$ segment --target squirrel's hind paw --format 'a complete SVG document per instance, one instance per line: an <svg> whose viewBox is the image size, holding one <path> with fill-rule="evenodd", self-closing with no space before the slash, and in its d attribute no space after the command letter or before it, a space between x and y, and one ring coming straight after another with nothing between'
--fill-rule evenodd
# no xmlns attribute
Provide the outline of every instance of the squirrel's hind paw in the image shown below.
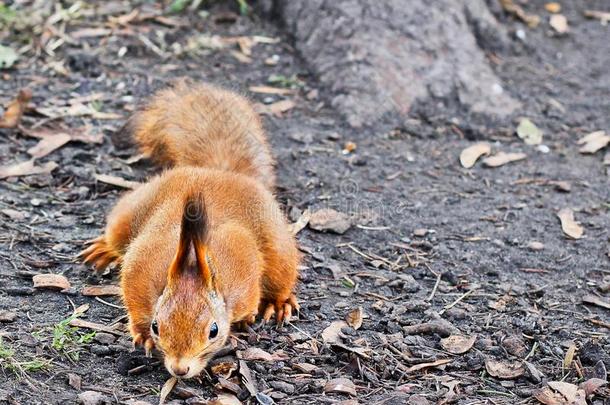
<svg viewBox="0 0 610 405"><path fill-rule="evenodd" d="M280 300L273 303L268 303L264 305L263 319L263 323L267 323L275 313L276 317L276 321L278 325L282 325L285 322L290 323L291 318L293 309L298 312L300 308L295 295L291 294L285 301Z"/></svg>
<svg viewBox="0 0 610 405"><path fill-rule="evenodd" d="M91 246L89 246L81 252L79 253L78 257L86 264L92 264L95 268L96 272L100 272L102 271L111 264L120 262L120 257L114 249L107 243L106 239L103 235L95 239L85 242Z"/></svg>

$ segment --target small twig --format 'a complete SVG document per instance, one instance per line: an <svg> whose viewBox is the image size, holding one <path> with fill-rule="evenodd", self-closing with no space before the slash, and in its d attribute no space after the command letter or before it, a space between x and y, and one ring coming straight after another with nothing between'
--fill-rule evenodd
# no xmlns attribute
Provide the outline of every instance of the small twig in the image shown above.
<svg viewBox="0 0 610 405"><path fill-rule="evenodd" d="M448 309L450 309L469 296L477 289L473 288L460 296L455 301L450 304L446 305L443 309L439 311L439 315L441 315L445 313Z"/></svg>
<svg viewBox="0 0 610 405"><path fill-rule="evenodd" d="M437 290L440 283L442 274L440 273L437 274L435 273L429 268L429 269L432 273L436 275L436 281L432 291L430 295L427 299L427 301L432 301L435 295Z"/></svg>

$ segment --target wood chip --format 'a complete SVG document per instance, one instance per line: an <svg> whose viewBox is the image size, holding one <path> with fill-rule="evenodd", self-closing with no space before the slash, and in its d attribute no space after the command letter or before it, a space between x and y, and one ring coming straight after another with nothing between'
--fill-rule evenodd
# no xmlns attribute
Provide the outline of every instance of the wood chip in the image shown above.
<svg viewBox="0 0 610 405"><path fill-rule="evenodd" d="M349 312L346 316L346 323L354 329L357 330L362 326L363 320L363 316L364 312L362 307L359 307Z"/></svg>
<svg viewBox="0 0 610 405"><path fill-rule="evenodd" d="M281 95L289 95L294 94L297 92L296 91L292 89L280 88L268 86L251 86L250 85L249 90L254 93L266 94Z"/></svg>
<svg viewBox="0 0 610 405"><path fill-rule="evenodd" d="M494 377L502 379L514 379L519 377L523 375L525 371L524 367L520 362L516 362L498 361L491 359L486 359L485 364L486 369L489 374Z"/></svg>
<svg viewBox="0 0 610 405"><path fill-rule="evenodd" d="M14 128L18 125L21 120L22 116L26 109L28 104L32 97L32 92L28 89L21 89L18 93L17 97L12 101L10 103L7 107L4 114L0 120L0 128Z"/></svg>
<svg viewBox="0 0 610 405"><path fill-rule="evenodd" d="M68 280L65 276L58 274L38 274L33 277L34 288L41 288L61 290L67 290L72 286Z"/></svg>
<svg viewBox="0 0 610 405"><path fill-rule="evenodd" d="M588 294L583 297L582 300L583 303L592 305L600 307L605 309L609 309L610 311L610 303L594 295Z"/></svg>
<svg viewBox="0 0 610 405"><path fill-rule="evenodd" d="M468 352L472 347L476 339L476 336L471 336L471 337L460 335L452 335L448 337L441 339L440 343L442 348L448 352L454 354L460 354Z"/></svg>
<svg viewBox="0 0 610 405"><path fill-rule="evenodd" d="M347 394L351 396L356 396L357 394L355 384L350 380L346 378L337 378L327 382L324 388L324 393L336 393Z"/></svg>
<svg viewBox="0 0 610 405"><path fill-rule="evenodd" d="M242 403L236 396L228 393L222 393L217 396L217 398L206 403L209 405L241 405Z"/></svg>
<svg viewBox="0 0 610 405"><path fill-rule="evenodd" d="M577 144L582 145L578 152L584 154L593 154L607 146L610 142L610 135L606 135L604 131L595 131L585 136L577 141Z"/></svg>
<svg viewBox="0 0 610 405"><path fill-rule="evenodd" d="M177 378L176 377L172 377L166 381L161 390L160 395L159 405L163 405L165 402L167 397L171 392L175 386L177 382Z"/></svg>
<svg viewBox="0 0 610 405"><path fill-rule="evenodd" d="M576 385L564 382L556 381L550 381L546 384L550 387L561 394L566 398L568 404L573 405L587 405L587 402L585 398L585 394L584 390L580 389Z"/></svg>
<svg viewBox="0 0 610 405"><path fill-rule="evenodd" d="M34 158L40 158L46 156L55 150L68 143L71 139L70 135L64 133L60 133L52 136L45 137L34 146L28 149L28 153Z"/></svg>
<svg viewBox="0 0 610 405"><path fill-rule="evenodd" d="M488 167L497 167L502 166L508 163L519 161L527 158L527 155L523 153L510 153L500 152L495 155L484 159L482 163Z"/></svg>
<svg viewBox="0 0 610 405"><path fill-rule="evenodd" d="M554 14L550 16L549 23L550 25L556 32L560 34L564 34L568 32L569 30L568 21L566 17L564 15L560 14Z"/></svg>
<svg viewBox="0 0 610 405"><path fill-rule="evenodd" d="M120 177L116 176L101 174L95 174L94 177L97 181L108 184L127 189L134 189L142 183L127 180Z"/></svg>
<svg viewBox="0 0 610 405"><path fill-rule="evenodd" d="M414 365L404 370L406 374L407 373L412 373L423 369L441 366L445 365L452 362L454 360L450 359L440 359L433 362L422 363Z"/></svg>
<svg viewBox="0 0 610 405"><path fill-rule="evenodd" d="M276 116L280 116L284 113L292 109L296 106L295 102L291 100L282 100L265 106L268 113Z"/></svg>
<svg viewBox="0 0 610 405"><path fill-rule="evenodd" d="M460 161L461 165L465 168L472 168L480 157L491 153L491 147L488 143L482 142L484 143L478 143L466 148L461 152L460 157Z"/></svg>
<svg viewBox="0 0 610 405"><path fill-rule="evenodd" d="M610 22L610 12L593 10L585 10L584 13L585 17L600 20L600 23L605 26L606 25Z"/></svg>
<svg viewBox="0 0 610 405"><path fill-rule="evenodd" d="M94 286L86 286L81 290L81 294L85 296L116 296L121 295L121 290L120 286L116 285L101 285L97 286L93 285Z"/></svg>
<svg viewBox="0 0 610 405"><path fill-rule="evenodd" d="M89 329L97 331L105 332L113 334L117 336L123 336L123 333L120 332L111 327L101 324L93 322L87 321L78 318L74 318L69 322L70 326L81 328Z"/></svg>
<svg viewBox="0 0 610 405"><path fill-rule="evenodd" d="M562 229L565 235L573 239L580 239L583 235L584 231L583 227L576 223L574 219L574 215L573 211L569 208L563 208L556 214L560 220Z"/></svg>
<svg viewBox="0 0 610 405"><path fill-rule="evenodd" d="M58 167L58 164L54 162L47 162L39 166L34 165L36 160L32 159L27 161L6 166L0 166L0 180L9 177L17 177L41 174L45 174L50 173Z"/></svg>
<svg viewBox="0 0 610 405"><path fill-rule="evenodd" d="M245 360L254 361L265 361L270 362L275 360L273 356L269 353L260 348L254 347L250 347L243 351L238 353L238 358Z"/></svg>

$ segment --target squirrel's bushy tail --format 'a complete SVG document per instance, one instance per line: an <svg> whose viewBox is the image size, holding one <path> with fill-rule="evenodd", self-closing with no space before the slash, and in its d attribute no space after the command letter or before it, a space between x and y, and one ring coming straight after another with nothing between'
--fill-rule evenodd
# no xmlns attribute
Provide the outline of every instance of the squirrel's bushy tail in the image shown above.
<svg viewBox="0 0 610 405"><path fill-rule="evenodd" d="M123 128L126 133L131 133L145 155L163 166L195 166L212 168L240 173L256 178L270 189L274 187L274 162L259 117L247 99L233 92L207 84L198 84L188 81L180 81L172 87L158 91L151 99L144 108L134 114Z"/></svg>

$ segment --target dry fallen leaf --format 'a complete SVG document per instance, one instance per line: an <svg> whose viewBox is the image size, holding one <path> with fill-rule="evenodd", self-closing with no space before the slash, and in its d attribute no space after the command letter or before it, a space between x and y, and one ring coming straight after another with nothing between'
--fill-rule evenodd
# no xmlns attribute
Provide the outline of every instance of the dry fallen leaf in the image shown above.
<svg viewBox="0 0 610 405"><path fill-rule="evenodd" d="M600 378L590 378L580 384L580 389L581 387L584 391L586 396L588 397L596 393L598 389L608 384L609 383L605 380Z"/></svg>
<svg viewBox="0 0 610 405"><path fill-rule="evenodd" d="M347 325L346 321L338 320L339 321L334 321L326 328L322 332L321 336L324 343L340 343L341 339L341 329Z"/></svg>
<svg viewBox="0 0 610 405"><path fill-rule="evenodd" d="M121 290L119 286L115 285L101 285L97 286L86 286L82 288L81 294L85 296L115 296L121 294Z"/></svg>
<svg viewBox="0 0 610 405"><path fill-rule="evenodd" d="M539 390L534 393L534 397L541 403L547 405L567 405L565 398L561 394L557 393L552 390L548 386Z"/></svg>
<svg viewBox="0 0 610 405"><path fill-rule="evenodd" d="M550 27L551 26L557 33L562 34L567 33L569 30L567 18L564 15L560 14L552 14L549 20Z"/></svg>
<svg viewBox="0 0 610 405"><path fill-rule="evenodd" d="M58 274L38 274L33 277L34 288L45 288L62 290L66 290L70 288L71 284L65 276Z"/></svg>
<svg viewBox="0 0 610 405"><path fill-rule="evenodd" d="M600 20L601 25L605 26L606 25L610 22L610 12L601 11L593 10L585 10L584 13L585 17L589 18L598 19Z"/></svg>
<svg viewBox="0 0 610 405"><path fill-rule="evenodd" d="M161 390L160 395L159 405L163 405L164 404L167 397L171 392L175 386L177 382L177 378L176 377L172 377L166 381Z"/></svg>
<svg viewBox="0 0 610 405"><path fill-rule="evenodd" d="M578 152L585 154L593 154L607 146L610 142L610 135L606 135L604 131L595 131L585 136L577 141L577 144L582 145Z"/></svg>
<svg viewBox="0 0 610 405"><path fill-rule="evenodd" d="M309 228L319 231L330 231L339 234L345 233L351 226L351 221L348 215L329 208L323 208L312 213L309 220Z"/></svg>
<svg viewBox="0 0 610 405"><path fill-rule="evenodd" d="M460 157L460 161L461 165L465 168L469 168L473 167L476 162L481 156L485 155L489 155L491 152L491 147L488 143L482 142L484 143L478 143L466 148L461 152Z"/></svg>
<svg viewBox="0 0 610 405"><path fill-rule="evenodd" d="M296 106L295 102L291 100L281 100L268 105L264 106L262 113L272 114L276 116L281 116L281 114L290 110Z"/></svg>
<svg viewBox="0 0 610 405"><path fill-rule="evenodd" d="M519 377L524 374L525 370L523 366L520 362L511 362L499 361L491 359L486 359L485 364L487 372L492 376L497 378L504 379L514 379Z"/></svg>
<svg viewBox="0 0 610 405"><path fill-rule="evenodd" d="M483 160L483 164L489 167L498 167L504 165L508 163L517 161L525 159L527 155L523 153L510 153L500 152L495 155L488 157Z"/></svg>
<svg viewBox="0 0 610 405"><path fill-rule="evenodd" d="M319 367L315 365L307 363L297 363L293 365L293 368L304 373L311 373L316 370L320 368Z"/></svg>
<svg viewBox="0 0 610 405"><path fill-rule="evenodd" d="M361 327L363 320L363 307L359 307L349 312L346 316L346 323L354 329L357 330Z"/></svg>
<svg viewBox="0 0 610 405"><path fill-rule="evenodd" d="M17 97L8 105L4 114L0 120L0 128L15 128L19 123L24 112L28 104L32 97L32 92L28 89L23 89L18 92Z"/></svg>
<svg viewBox="0 0 610 405"><path fill-rule="evenodd" d="M79 318L75 318L70 321L68 325L80 328L90 329L96 331L104 332L113 334L117 336L123 336L123 334L112 327L107 326L103 324L83 320Z"/></svg>
<svg viewBox="0 0 610 405"><path fill-rule="evenodd" d="M576 346L573 342L566 352L563 363L563 369L565 370L569 369L573 361L575 353L576 353Z"/></svg>
<svg viewBox="0 0 610 405"><path fill-rule="evenodd" d="M542 131L528 118L522 118L516 130L518 137L523 140L525 144L530 145L538 145L542 143L542 139L543 135Z"/></svg>
<svg viewBox="0 0 610 405"><path fill-rule="evenodd" d="M123 178L115 176L102 174L95 174L94 177L97 181L108 184L123 188L130 189L135 189L140 183L123 179Z"/></svg>
<svg viewBox="0 0 610 405"><path fill-rule="evenodd" d="M551 381L546 384L550 387L561 394L566 398L568 404L573 405L587 405L585 394L584 390L578 388L576 385L564 382Z"/></svg>
<svg viewBox="0 0 610 405"><path fill-rule="evenodd" d="M248 347L245 351L238 353L238 358L245 360L266 361L270 362L274 360L273 356L269 353L260 348L254 347Z"/></svg>
<svg viewBox="0 0 610 405"><path fill-rule="evenodd" d="M476 335L471 337L460 335L452 335L448 337L441 339L440 343L442 348L452 354L460 354L465 353L471 349L476 339Z"/></svg>
<svg viewBox="0 0 610 405"><path fill-rule="evenodd" d="M28 149L28 153L34 158L40 158L45 156L69 142L71 139L70 135L63 133L59 133L59 134L43 138L34 146Z"/></svg>
<svg viewBox="0 0 610 405"><path fill-rule="evenodd" d="M50 173L56 168L58 167L58 164L54 162L47 162L37 167L34 163L34 159L32 159L27 161L6 166L0 166L0 180L9 177L15 177L32 175Z"/></svg>
<svg viewBox="0 0 610 405"><path fill-rule="evenodd" d="M565 234L569 237L573 239L578 239L582 237L584 230L579 224L575 222L574 217L573 211L569 208L563 208L556 214L560 220L562 229Z"/></svg>
<svg viewBox="0 0 610 405"><path fill-rule="evenodd" d="M324 393L338 393L347 394L351 396L357 396L356 388L353 382L346 378L337 378L327 382L324 389Z"/></svg>
<svg viewBox="0 0 610 405"><path fill-rule="evenodd" d="M299 232L307 226L311 217L311 210L307 209L303 211L303 212L295 223L289 224L289 228L290 232L294 235L298 234Z"/></svg>

